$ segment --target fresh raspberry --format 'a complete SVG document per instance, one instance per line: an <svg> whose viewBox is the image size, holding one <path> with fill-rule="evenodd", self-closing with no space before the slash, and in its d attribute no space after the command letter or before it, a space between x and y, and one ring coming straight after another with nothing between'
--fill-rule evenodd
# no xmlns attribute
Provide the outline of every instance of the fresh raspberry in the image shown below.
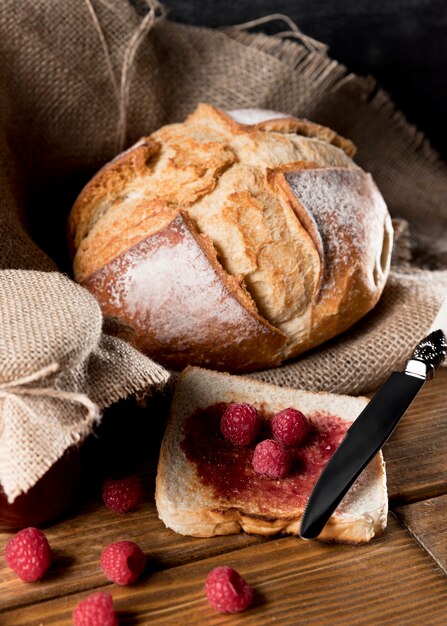
<svg viewBox="0 0 447 626"><path fill-rule="evenodd" d="M217 611L223 613L234 613L243 611L251 605L253 601L253 589L240 575L236 570L227 566L222 566L215 568L208 573L204 588L207 599L211 607Z"/></svg>
<svg viewBox="0 0 447 626"><path fill-rule="evenodd" d="M29 582L33 582L41 578L45 573L49 567L52 559L52 552L46 537L42 531L32 527L28 527L20 531L8 541L5 550L5 559L8 566L23 580Z"/></svg>
<svg viewBox="0 0 447 626"><path fill-rule="evenodd" d="M113 582L120 585L127 585L136 581L144 570L146 562L146 558L141 549L136 543L129 541L120 541L109 544L103 551L101 557L101 566L106 577Z"/></svg>
<svg viewBox="0 0 447 626"><path fill-rule="evenodd" d="M258 433L260 428L260 419L256 408L248 404L244 403L239 404L235 403L229 404L221 418L221 431L226 439L236 446L247 446L252 442Z"/></svg>
<svg viewBox="0 0 447 626"><path fill-rule="evenodd" d="M291 447L298 446L305 438L308 432L309 428L307 420L303 413L293 408L286 408L275 415L271 420L271 428L274 438L286 446Z"/></svg>
<svg viewBox="0 0 447 626"><path fill-rule="evenodd" d="M74 626L118 626L118 619L113 607L112 594L104 592L98 592L90 595L84 600L79 603L73 613L73 622Z"/></svg>
<svg viewBox="0 0 447 626"><path fill-rule="evenodd" d="M275 440L271 439L266 439L258 444L255 448L252 461L253 467L256 473L267 476L273 479L278 479L286 477L289 472L291 464L291 460L289 454L282 444Z"/></svg>
<svg viewBox="0 0 447 626"><path fill-rule="evenodd" d="M105 481L103 487L103 499L104 503L108 508L121 513L126 513L135 508L140 502L142 495L142 487L140 479L136 476L131 476L127 478L116 480L110 479Z"/></svg>

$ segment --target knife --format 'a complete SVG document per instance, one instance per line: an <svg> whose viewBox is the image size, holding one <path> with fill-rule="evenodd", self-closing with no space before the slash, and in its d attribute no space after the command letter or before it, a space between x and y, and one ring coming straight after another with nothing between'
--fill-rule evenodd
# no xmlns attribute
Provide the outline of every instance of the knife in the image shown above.
<svg viewBox="0 0 447 626"><path fill-rule="evenodd" d="M379 451L391 435L402 417L426 381L433 377L435 368L442 363L446 356L447 342L443 329L447 329L447 299L440 310L431 327L427 336L416 347L403 372L393 372L348 430L344 438L321 474L310 496L302 518L300 532L301 538L308 539L317 537L344 496L362 471Z"/></svg>

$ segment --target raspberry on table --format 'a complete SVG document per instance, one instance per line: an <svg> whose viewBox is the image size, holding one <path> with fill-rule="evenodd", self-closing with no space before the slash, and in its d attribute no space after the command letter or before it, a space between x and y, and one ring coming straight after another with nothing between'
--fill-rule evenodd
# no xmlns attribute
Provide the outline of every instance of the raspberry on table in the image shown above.
<svg viewBox="0 0 447 626"><path fill-rule="evenodd" d="M118 541L110 544L103 550L100 561L102 569L106 577L113 582L120 585L129 585L136 581L140 576L144 570L146 563L146 558L140 547L135 543L131 541Z"/></svg>
<svg viewBox="0 0 447 626"><path fill-rule="evenodd" d="M141 482L138 476L132 476L122 479L109 479L104 482L102 494L104 503L108 508L121 513L126 513L136 508L140 501L142 496L142 487Z"/></svg>
<svg viewBox="0 0 447 626"><path fill-rule="evenodd" d="M74 626L118 626L118 619L113 607L112 597L110 593L102 592L98 592L90 595L84 600L79 603L73 613L73 622Z"/></svg>
<svg viewBox="0 0 447 626"><path fill-rule="evenodd" d="M266 439L258 444L254 451L252 462L253 467L256 473L275 479L285 478L290 471L291 461L289 453L281 443L272 439Z"/></svg>
<svg viewBox="0 0 447 626"><path fill-rule="evenodd" d="M234 613L243 611L249 607L253 601L253 589L240 575L236 570L227 566L221 566L215 568L209 572L206 579L204 588L207 599L211 607L217 611L223 613Z"/></svg>
<svg viewBox="0 0 447 626"><path fill-rule="evenodd" d="M5 550L5 559L8 566L23 580L27 582L33 582L41 578L50 566L52 558L52 552L46 537L44 533L38 529L33 527L29 527L20 531L8 541Z"/></svg>
<svg viewBox="0 0 447 626"><path fill-rule="evenodd" d="M301 444L307 436L309 429L308 421L303 413L293 408L287 408L275 414L271 421L271 428L274 438L286 446L291 447L297 446Z"/></svg>
<svg viewBox="0 0 447 626"><path fill-rule="evenodd" d="M247 446L255 439L260 429L261 421L256 408L251 405L244 403L230 403L221 417L221 431L226 439L236 446Z"/></svg>

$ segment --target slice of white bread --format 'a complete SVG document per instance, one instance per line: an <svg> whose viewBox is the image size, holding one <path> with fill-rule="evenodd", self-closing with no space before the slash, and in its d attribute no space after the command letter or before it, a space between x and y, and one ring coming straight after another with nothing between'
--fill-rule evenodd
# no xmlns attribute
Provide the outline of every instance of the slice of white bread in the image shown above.
<svg viewBox="0 0 447 626"><path fill-rule="evenodd" d="M156 503L159 516L166 526L181 534L204 537L237 533L243 530L249 533L271 535L281 532L298 535L304 507L311 489L317 477L306 460L322 449L318 433L338 429L338 445L348 424L353 422L368 402L367 398L308 392L274 386L250 379L189 366L181 375L176 388L165 435L161 447L156 484ZM295 466L290 477L277 481L255 475L249 461L254 445L242 452L244 466L225 467L224 455L231 444L225 442L219 430L217 413L211 418L203 409L233 402L254 404L266 421L283 408L294 407L306 415L320 447L303 444L303 464ZM346 495L318 538L322 540L349 543L363 543L381 533L386 526L388 506L384 460L380 452L360 476ZM206 458L203 463L190 454L195 445ZM307 495L299 492L301 480Z"/></svg>

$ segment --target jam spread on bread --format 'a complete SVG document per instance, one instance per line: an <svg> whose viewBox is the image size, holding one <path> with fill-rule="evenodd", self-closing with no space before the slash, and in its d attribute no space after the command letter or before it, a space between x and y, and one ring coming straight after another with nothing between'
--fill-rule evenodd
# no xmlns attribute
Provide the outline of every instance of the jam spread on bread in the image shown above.
<svg viewBox="0 0 447 626"><path fill-rule="evenodd" d="M283 511L289 508L291 512L298 508L304 507L316 481L337 447L344 437L350 424L338 417L329 413L316 411L306 415L309 423L309 432L301 445L289 450L292 456L292 467L287 477L280 479L272 479L256 474L252 465L253 453L257 443L272 436L269 421L274 414L258 408L262 423L260 433L250 445L243 447L236 447L224 438L220 430L221 418L228 405L224 403L219 403L203 409L198 409L187 418L184 425L184 436L180 447L188 460L196 466L198 476L203 485L211 487L216 498L229 501L242 507L246 501L255 506L260 514L274 511L276 506Z"/></svg>

